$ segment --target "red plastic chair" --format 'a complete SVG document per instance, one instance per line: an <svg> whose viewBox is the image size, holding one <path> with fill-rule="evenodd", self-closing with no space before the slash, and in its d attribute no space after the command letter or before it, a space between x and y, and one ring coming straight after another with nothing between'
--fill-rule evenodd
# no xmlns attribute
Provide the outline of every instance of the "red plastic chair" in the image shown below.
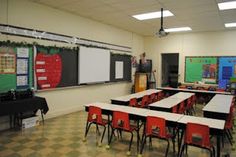
<svg viewBox="0 0 236 157"><path fill-rule="evenodd" d="M185 131L185 135L184 144L181 149L180 153L180 157L181 157L185 147L187 148L188 144L189 145L201 148L206 149L210 151L211 157L214 157L215 155L215 150L214 146L210 143L210 138L209 133L210 131L208 126L207 125L203 125L194 123L187 123L186 129Z"/></svg>
<svg viewBox="0 0 236 157"><path fill-rule="evenodd" d="M176 106L172 107L172 113L178 113L178 105L174 105Z"/></svg>
<svg viewBox="0 0 236 157"><path fill-rule="evenodd" d="M118 111L114 111L113 113L112 122L112 131L111 136L109 140L109 144L108 142L109 147L108 148L110 147L110 144L112 140L113 135L115 130L128 132L131 133L131 137L129 145L129 151L128 149L127 155L130 155L131 146L133 141L133 132L136 131L137 131L138 134L138 128L136 126L130 125L130 121L128 113Z"/></svg>
<svg viewBox="0 0 236 157"><path fill-rule="evenodd" d="M144 95L146 96L143 96L140 106L142 108L147 108L148 106L149 99L148 95Z"/></svg>
<svg viewBox="0 0 236 157"><path fill-rule="evenodd" d="M162 100L164 97L164 93L163 92L159 92L158 95L158 101Z"/></svg>
<svg viewBox="0 0 236 157"><path fill-rule="evenodd" d="M153 92L149 97L148 104L150 104L154 102L155 102L156 96L155 92L154 94Z"/></svg>
<svg viewBox="0 0 236 157"><path fill-rule="evenodd" d="M132 98L131 100L130 98L129 105L129 106L133 107L137 107L138 105L137 99L136 98Z"/></svg>
<svg viewBox="0 0 236 157"><path fill-rule="evenodd" d="M146 138L148 137L152 138L156 138L167 141L167 146L165 154L166 157L168 155L169 145L169 138L170 140L173 136L171 134L167 133L166 124L166 120L162 118L149 116L146 119L146 124L145 131L143 133L142 139L142 143L139 156L143 156L140 154L142 154L145 142L146 142ZM175 152L174 146L175 148L174 141L175 140L172 140L173 144L173 148Z"/></svg>
<svg viewBox="0 0 236 157"><path fill-rule="evenodd" d="M185 102L183 102L185 101L181 102L178 109L178 113L180 114L184 114L185 112Z"/></svg>
<svg viewBox="0 0 236 157"><path fill-rule="evenodd" d="M191 97L187 99L187 103L186 110L188 115L193 115L193 113L195 113L193 105L194 105L194 99L196 99L192 97L195 95L191 96Z"/></svg>
<svg viewBox="0 0 236 157"><path fill-rule="evenodd" d="M103 134L102 132L102 136L99 146L102 143L106 129L106 124L107 126L108 122L107 120L102 118L102 113L101 108L93 106L89 106L88 116L86 125L85 132L84 141L86 141L86 138L89 131L91 125L94 124L96 125L96 134L100 132L99 131L98 126L100 126L104 127Z"/></svg>

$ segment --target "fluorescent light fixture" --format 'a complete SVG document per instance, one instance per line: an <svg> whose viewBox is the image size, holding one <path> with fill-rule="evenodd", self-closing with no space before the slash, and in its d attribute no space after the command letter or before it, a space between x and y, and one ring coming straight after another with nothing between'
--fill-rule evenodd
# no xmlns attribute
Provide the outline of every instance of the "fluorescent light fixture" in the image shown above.
<svg viewBox="0 0 236 157"><path fill-rule="evenodd" d="M229 28L232 27L236 27L236 23L225 23L225 27Z"/></svg>
<svg viewBox="0 0 236 157"><path fill-rule="evenodd" d="M218 3L218 6L220 10L225 10L232 9L236 9L236 1L232 1L228 2Z"/></svg>
<svg viewBox="0 0 236 157"><path fill-rule="evenodd" d="M145 20L149 19L160 18L161 16L161 11L157 11L159 12L152 12L141 14L140 14L135 15L131 16L139 20ZM164 10L163 13L163 17L174 16L169 10Z"/></svg>
<svg viewBox="0 0 236 157"><path fill-rule="evenodd" d="M180 28L175 28L163 29L167 32L177 32L185 31L189 31L193 30L189 27L178 27Z"/></svg>

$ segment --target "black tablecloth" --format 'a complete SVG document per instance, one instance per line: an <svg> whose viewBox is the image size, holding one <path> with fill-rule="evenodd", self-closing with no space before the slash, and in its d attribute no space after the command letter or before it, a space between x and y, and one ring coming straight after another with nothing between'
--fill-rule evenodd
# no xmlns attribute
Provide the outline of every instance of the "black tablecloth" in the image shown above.
<svg viewBox="0 0 236 157"><path fill-rule="evenodd" d="M0 116L8 115L12 115L16 113L20 113L32 111L36 111L40 109L45 115L47 113L49 109L45 98L35 96L35 97L30 98L20 99L8 101L4 101L0 102Z"/></svg>

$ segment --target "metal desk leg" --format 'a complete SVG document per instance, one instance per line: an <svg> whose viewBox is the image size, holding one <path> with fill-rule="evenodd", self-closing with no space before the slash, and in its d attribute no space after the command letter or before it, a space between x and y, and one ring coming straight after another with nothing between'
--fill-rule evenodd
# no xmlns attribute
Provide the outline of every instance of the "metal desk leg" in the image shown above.
<svg viewBox="0 0 236 157"><path fill-rule="evenodd" d="M137 155L139 152L139 145L140 141L139 132L140 128L139 124L139 120L137 120Z"/></svg>
<svg viewBox="0 0 236 157"><path fill-rule="evenodd" d="M181 136L179 140L178 138L178 157L180 154L179 155L180 152L182 143L184 132L183 128L181 131Z"/></svg>
<svg viewBox="0 0 236 157"><path fill-rule="evenodd" d="M41 111L41 115L43 124L44 124L44 118L42 110L39 111Z"/></svg>
<svg viewBox="0 0 236 157"><path fill-rule="evenodd" d="M108 115L108 134L107 132L108 136L108 140L107 138L108 141L108 145L109 144L110 132L110 115Z"/></svg>
<svg viewBox="0 0 236 157"><path fill-rule="evenodd" d="M221 151L221 138L220 137L222 136L218 135L217 136L217 152L216 156L219 157L220 157Z"/></svg>

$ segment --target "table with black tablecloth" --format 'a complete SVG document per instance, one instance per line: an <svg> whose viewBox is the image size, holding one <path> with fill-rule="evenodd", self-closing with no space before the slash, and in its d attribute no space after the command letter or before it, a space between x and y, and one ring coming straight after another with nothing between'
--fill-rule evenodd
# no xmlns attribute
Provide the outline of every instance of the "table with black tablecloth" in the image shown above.
<svg viewBox="0 0 236 157"><path fill-rule="evenodd" d="M16 115L21 113L30 112L32 112L31 111L36 113L39 109L41 111L42 119L44 122L43 114L45 114L47 113L49 109L45 98L36 96L29 98L20 99L5 101L0 101L0 116L10 115Z"/></svg>

